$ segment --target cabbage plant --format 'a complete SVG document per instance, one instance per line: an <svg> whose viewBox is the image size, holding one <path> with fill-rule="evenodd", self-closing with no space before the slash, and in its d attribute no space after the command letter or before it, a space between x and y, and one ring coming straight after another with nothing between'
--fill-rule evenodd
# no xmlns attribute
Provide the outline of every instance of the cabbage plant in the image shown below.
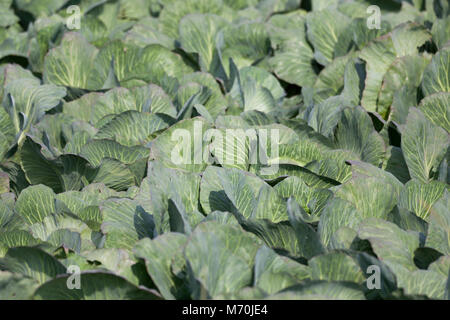
<svg viewBox="0 0 450 320"><path fill-rule="evenodd" d="M0 0L0 299L299 299L363 300L368 299L450 299L450 169L450 7L446 0L91 0Z"/></svg>

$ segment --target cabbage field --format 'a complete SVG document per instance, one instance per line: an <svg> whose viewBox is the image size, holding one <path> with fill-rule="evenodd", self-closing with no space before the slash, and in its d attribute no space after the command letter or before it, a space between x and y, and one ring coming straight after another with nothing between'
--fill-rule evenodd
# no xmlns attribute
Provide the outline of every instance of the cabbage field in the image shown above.
<svg viewBox="0 0 450 320"><path fill-rule="evenodd" d="M450 6L448 0L0 0L0 300L132 299L183 300L331 300L450 299Z"/></svg>

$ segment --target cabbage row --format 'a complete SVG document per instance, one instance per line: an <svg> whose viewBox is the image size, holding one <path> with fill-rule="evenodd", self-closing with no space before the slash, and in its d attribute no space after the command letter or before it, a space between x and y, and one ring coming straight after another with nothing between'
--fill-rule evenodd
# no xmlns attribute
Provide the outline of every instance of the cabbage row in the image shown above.
<svg viewBox="0 0 450 320"><path fill-rule="evenodd" d="M448 299L450 288L450 169L450 9L447 0L374 1L307 0L0 0L0 263L0 299ZM253 162L251 144L245 135L238 134L232 148L203 139L198 142L173 139L181 131L194 138L198 127L218 133L255 131L257 141L263 140L261 132L277 132L277 144L265 153L265 161ZM381 9L379 28L368 28L368 19L376 19L377 10L367 13L372 4ZM188 150L186 161L174 161L174 150ZM277 164L277 170L267 172L270 164ZM225 154L238 161L222 161Z"/></svg>

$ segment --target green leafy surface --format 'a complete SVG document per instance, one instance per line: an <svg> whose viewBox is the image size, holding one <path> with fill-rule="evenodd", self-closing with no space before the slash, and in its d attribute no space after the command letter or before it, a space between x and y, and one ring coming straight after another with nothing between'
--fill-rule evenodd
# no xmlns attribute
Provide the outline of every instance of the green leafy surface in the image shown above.
<svg viewBox="0 0 450 320"><path fill-rule="evenodd" d="M348 0L126 0L108 1L86 0L0 0L0 299L89 300L163 299L167 300L250 299L332 300L449 299L450 216L449 211L450 156L449 7L444 0L382 1ZM380 7L380 27L369 26L375 17L367 10L371 4ZM77 21L72 5L80 6L80 26L73 28ZM370 288L378 269L381 288Z"/></svg>

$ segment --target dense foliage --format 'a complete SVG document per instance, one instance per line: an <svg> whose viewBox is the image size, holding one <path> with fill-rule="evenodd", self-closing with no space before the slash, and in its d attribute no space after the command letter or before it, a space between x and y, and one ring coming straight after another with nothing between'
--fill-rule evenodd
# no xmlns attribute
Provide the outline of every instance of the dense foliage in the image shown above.
<svg viewBox="0 0 450 320"><path fill-rule="evenodd" d="M449 182L450 140L450 10L448 0L371 1L365 0L103 0L0 0L0 255L0 299L433 299L449 298L450 240ZM229 129L277 130L277 144L266 151L266 162L252 162L250 141L239 134L232 149L201 138L200 143L188 139L189 161L174 162L173 153L183 147L175 137L178 132L193 133L196 125L224 133ZM368 28L369 5L381 7L380 28ZM76 283L77 267L80 271L80 289L69 286ZM271 174L264 171L271 164L280 164ZM222 161L221 155L231 155L235 162ZM206 150L212 161L201 158Z"/></svg>

